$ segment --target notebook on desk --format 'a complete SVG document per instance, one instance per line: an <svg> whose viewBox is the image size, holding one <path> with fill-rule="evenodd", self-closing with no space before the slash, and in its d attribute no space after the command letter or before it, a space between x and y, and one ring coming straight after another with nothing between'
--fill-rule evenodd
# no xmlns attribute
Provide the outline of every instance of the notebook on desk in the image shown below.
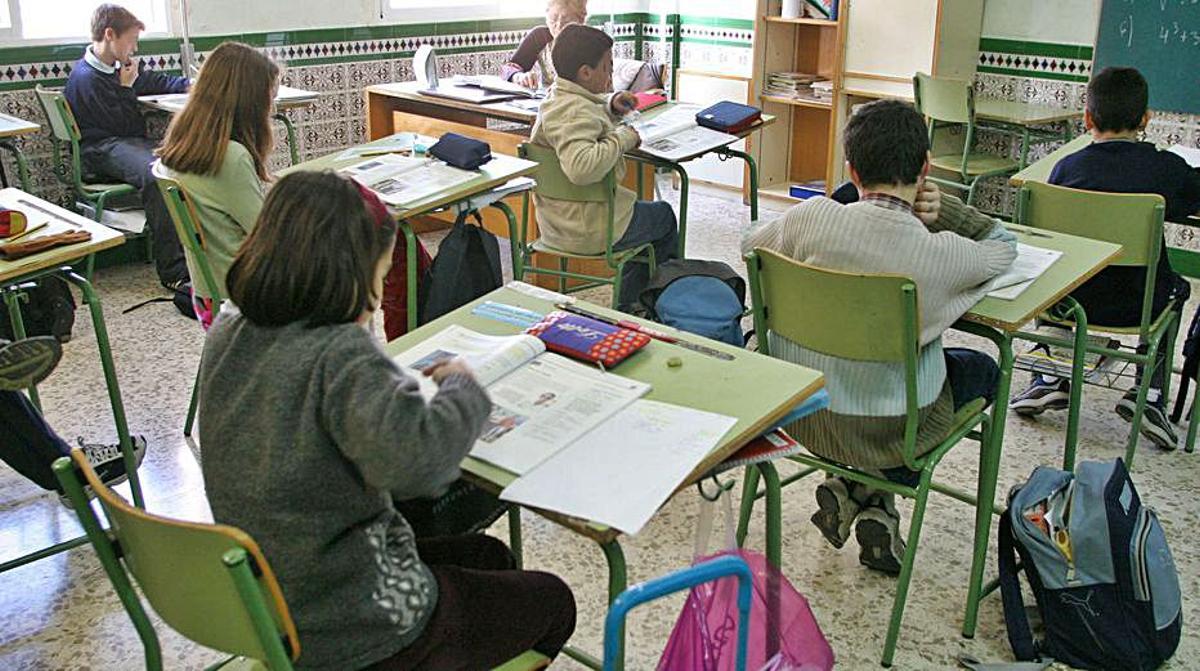
<svg viewBox="0 0 1200 671"><path fill-rule="evenodd" d="M423 95L458 100L481 105L485 104L508 101L520 97L516 94L509 92L497 92L475 86L455 85L442 85L434 88L423 89L418 92Z"/></svg>

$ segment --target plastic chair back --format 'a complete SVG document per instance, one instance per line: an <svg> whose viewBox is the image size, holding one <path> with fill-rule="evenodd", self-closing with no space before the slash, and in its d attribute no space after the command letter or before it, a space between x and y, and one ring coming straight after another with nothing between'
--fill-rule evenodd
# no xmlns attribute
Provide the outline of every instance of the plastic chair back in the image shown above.
<svg viewBox="0 0 1200 671"><path fill-rule="evenodd" d="M39 85L35 89L37 97L46 116L54 138L60 141L69 143L81 140L81 133L66 98L62 92L45 89Z"/></svg>
<svg viewBox="0 0 1200 671"><path fill-rule="evenodd" d="M291 668L290 661L300 656L297 632L273 572L254 540L241 530L230 526L180 521L153 515L128 504L100 481L81 450L74 449L70 459L60 458L53 466L131 617L137 625L141 608L127 580L130 574L161 619L187 638L212 649L260 660L274 671ZM81 489L86 483L96 494L112 528L105 535Z"/></svg>
<svg viewBox="0 0 1200 671"><path fill-rule="evenodd" d="M913 79L915 102L917 110L923 115L935 121L946 123L969 124L973 122L974 114L974 89L969 81L934 77L924 73L917 73Z"/></svg>
<svg viewBox="0 0 1200 671"><path fill-rule="evenodd" d="M1154 266L1161 252L1165 202L1161 195L1153 194L1125 194L1088 191L1037 182L1027 182L1020 193L1021 203L1018 211L1022 213L1021 223L1033 227L1119 244L1122 248L1119 257L1111 264L1119 266Z"/></svg>
<svg viewBox="0 0 1200 671"><path fill-rule="evenodd" d="M741 671L745 670L752 591L752 576L749 566L739 556L725 555L634 586L621 593L612 603L605 620L603 670L614 671L620 662L621 631L628 611L639 605L713 580L732 575L737 576L738 584L737 669Z"/></svg>
<svg viewBox="0 0 1200 671"><path fill-rule="evenodd" d="M202 229L198 224L200 220L190 196L178 181L167 176L165 167L160 161L156 161L152 170L155 179L179 238L183 243L185 252L200 271L202 278L192 278L200 281L204 284L198 287L203 295L210 297L218 304L223 298L208 259Z"/></svg>
<svg viewBox="0 0 1200 671"><path fill-rule="evenodd" d="M562 170L557 154L553 149L530 143L524 143L518 146L519 157L537 163L538 167L533 176L536 182L535 192L544 197L560 200L579 202L610 202L614 198L616 185L614 173L610 172L602 182L588 185L579 185L572 182Z"/></svg>

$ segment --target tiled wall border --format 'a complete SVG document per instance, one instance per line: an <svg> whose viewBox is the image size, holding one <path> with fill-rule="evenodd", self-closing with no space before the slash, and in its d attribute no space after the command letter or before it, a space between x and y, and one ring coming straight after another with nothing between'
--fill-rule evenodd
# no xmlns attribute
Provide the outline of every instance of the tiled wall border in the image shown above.
<svg viewBox="0 0 1200 671"><path fill-rule="evenodd" d="M985 73L1037 78L1073 82L1086 82L1090 75L1094 47L1087 45L1057 44L984 37L980 39L979 71Z"/></svg>

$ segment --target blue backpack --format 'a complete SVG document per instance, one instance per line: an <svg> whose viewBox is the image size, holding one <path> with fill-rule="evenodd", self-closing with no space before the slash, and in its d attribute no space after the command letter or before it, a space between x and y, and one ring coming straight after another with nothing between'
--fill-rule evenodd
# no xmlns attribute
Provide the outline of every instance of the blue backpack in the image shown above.
<svg viewBox="0 0 1200 671"><path fill-rule="evenodd" d="M681 330L740 347L745 346L740 320L745 309L745 281L727 264L717 261L674 259L658 265L655 273L640 296L640 301L654 320Z"/></svg>
<svg viewBox="0 0 1200 671"><path fill-rule="evenodd" d="M1173 654L1181 637L1182 618L1180 586L1163 530L1153 510L1142 505L1123 462L1119 460L1079 463L1076 473L1038 466L1026 483L1010 492L1008 510L1001 519L999 535L1000 585L1009 640L1017 660L1034 660L1046 655L1077 668L1103 670L1155 670ZM1034 642L1024 608L1014 549L1023 564L1024 574L1032 589L1044 628L1044 639Z"/></svg>

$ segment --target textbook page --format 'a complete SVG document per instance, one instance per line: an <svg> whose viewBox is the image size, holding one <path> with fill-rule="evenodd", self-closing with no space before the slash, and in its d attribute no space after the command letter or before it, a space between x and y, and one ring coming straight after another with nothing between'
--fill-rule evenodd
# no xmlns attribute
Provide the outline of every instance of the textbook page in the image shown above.
<svg viewBox="0 0 1200 671"><path fill-rule="evenodd" d="M633 402L615 415L508 486L501 494L502 499L599 522L629 534L637 534L690 472L709 454L736 423L736 418L645 399Z"/></svg>
<svg viewBox="0 0 1200 671"><path fill-rule="evenodd" d="M650 385L596 369L549 352L545 352L487 387L494 406L483 432L470 454L520 475L527 472L649 391Z"/></svg>
<svg viewBox="0 0 1200 671"><path fill-rule="evenodd" d="M642 140L639 150L647 154L668 160L677 160L697 155L709 150L736 142L738 137L696 125L695 116L700 109L699 105L675 104L664 111L646 118L640 117L628 124L638 132Z"/></svg>
<svg viewBox="0 0 1200 671"><path fill-rule="evenodd" d="M1018 242L1017 247L1018 254L1011 267L1005 272L991 281L991 291L986 295L1005 300L1015 299L1062 256L1062 252L1038 247Z"/></svg>
<svg viewBox="0 0 1200 671"><path fill-rule="evenodd" d="M473 331L458 325L451 325L436 335L397 355L393 360L420 383L422 395L429 401L437 392L437 384L422 373L434 364L461 356L481 385L486 387L546 351L542 341L532 336L522 334L513 336L490 336Z"/></svg>
<svg viewBox="0 0 1200 671"><path fill-rule="evenodd" d="M416 201L473 179L479 175L475 172L459 169L432 158L402 156L394 154L385 154L345 168L340 171L373 191L386 203L397 206Z"/></svg>

